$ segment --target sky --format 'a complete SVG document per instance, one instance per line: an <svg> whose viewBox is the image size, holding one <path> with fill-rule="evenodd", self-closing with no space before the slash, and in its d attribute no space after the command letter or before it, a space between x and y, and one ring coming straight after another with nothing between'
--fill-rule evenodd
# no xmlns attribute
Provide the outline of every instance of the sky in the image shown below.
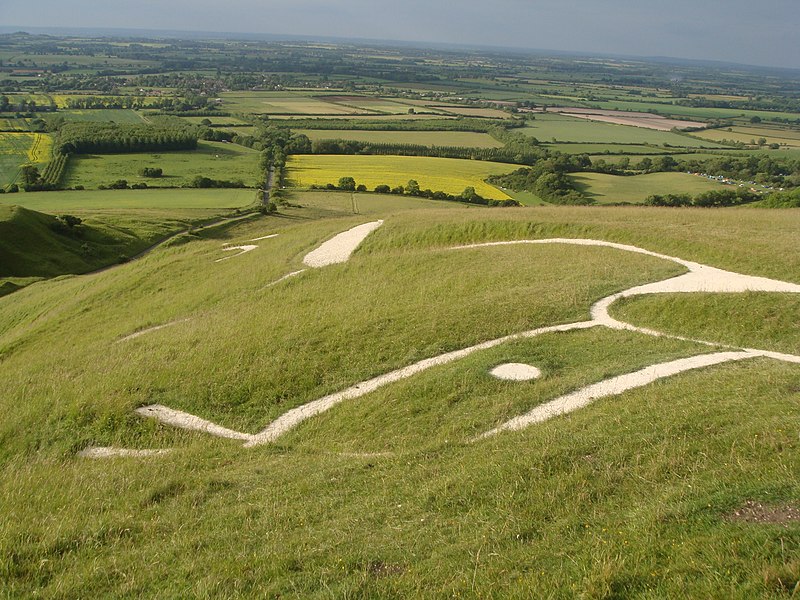
<svg viewBox="0 0 800 600"><path fill-rule="evenodd" d="M655 56L724 61L755 65L800 68L800 0L529 0L77 0L1 0L0 5L0 26L138 28L153 30L203 31L335 37L495 46L636 56Z"/></svg>

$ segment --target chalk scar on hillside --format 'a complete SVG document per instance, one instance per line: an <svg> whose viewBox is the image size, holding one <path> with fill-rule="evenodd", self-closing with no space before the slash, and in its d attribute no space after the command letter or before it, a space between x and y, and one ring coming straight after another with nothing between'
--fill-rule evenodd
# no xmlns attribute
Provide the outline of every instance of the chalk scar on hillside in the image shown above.
<svg viewBox="0 0 800 600"><path fill-rule="evenodd" d="M304 421L329 410L343 401L358 398L387 385L413 376L435 366L443 365L465 357L475 352L492 348L510 341L531 338L547 333L564 332L601 326L613 329L633 331L648 335L690 341L727 350L651 365L637 371L603 380L552 400L483 434L475 439L482 439L500 432L520 429L581 408L600 398L616 395L683 372L728 362L761 357L800 364L800 356L755 349L738 349L722 344L672 335L618 321L609 315L608 308L618 299L637 295L667 293L764 291L769 292L800 293L800 285L766 278L744 275L654 252L630 245L591 239L553 238L480 243L453 247L454 251L520 244L559 244L607 247L651 256L680 264L689 271L685 274L634 287L598 300L590 309L591 320L545 327L506 336L426 359L368 380L289 410L256 434L235 432L195 416L158 405L141 407L136 413L155 418L167 424L220 436L243 440L246 448L272 442ZM378 221L355 227L337 235L306 255L303 263L314 268L346 262L362 240L384 222Z"/></svg>

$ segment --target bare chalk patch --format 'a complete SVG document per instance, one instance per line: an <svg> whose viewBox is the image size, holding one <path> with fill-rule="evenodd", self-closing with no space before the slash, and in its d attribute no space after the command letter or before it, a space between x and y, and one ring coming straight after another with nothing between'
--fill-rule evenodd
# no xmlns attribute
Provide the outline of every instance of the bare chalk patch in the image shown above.
<svg viewBox="0 0 800 600"><path fill-rule="evenodd" d="M499 379L513 381L527 381L539 378L542 372L534 366L522 363L506 363L497 366L490 371L491 375Z"/></svg>
<svg viewBox="0 0 800 600"><path fill-rule="evenodd" d="M186 322L192 319L188 318L185 318L158 325L141 330L128 335L116 341L118 343L129 340L137 338L146 334L154 332L174 325Z"/></svg>
<svg viewBox="0 0 800 600"><path fill-rule="evenodd" d="M317 268L346 262L352 254L368 235L383 224L383 219L354 227L333 237L305 256L302 262L307 266Z"/></svg>
<svg viewBox="0 0 800 600"><path fill-rule="evenodd" d="M229 256L215 260L215 262L220 262L234 258L256 249L258 245L247 244L243 245L227 246L223 247L223 251L227 252L235 250L241 250L236 255Z"/></svg>
<svg viewBox="0 0 800 600"><path fill-rule="evenodd" d="M141 416L154 418L162 423L183 429L199 431L220 437L244 440L250 440L253 436L228 429L194 415L156 404L138 408L134 411Z"/></svg>
<svg viewBox="0 0 800 600"><path fill-rule="evenodd" d="M134 449L111 447L89 447L78 452L77 456L82 458L95 459L101 459L121 457L133 457L138 458L155 456L167 454L173 450L169 449Z"/></svg>
<svg viewBox="0 0 800 600"><path fill-rule="evenodd" d="M601 398L622 394L626 391L645 386L658 380L691 370L732 361L754 358L761 355L744 351L742 352L722 352L697 356L675 360L650 366L638 371L615 377L593 384L557 398L535 408L526 414L513 418L500 426L481 435L479 439L491 436L504 431L518 430L582 408Z"/></svg>

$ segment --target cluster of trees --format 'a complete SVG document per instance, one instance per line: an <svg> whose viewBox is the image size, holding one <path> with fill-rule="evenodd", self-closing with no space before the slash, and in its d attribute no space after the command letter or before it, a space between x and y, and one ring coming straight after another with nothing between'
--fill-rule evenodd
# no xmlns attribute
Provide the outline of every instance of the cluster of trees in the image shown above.
<svg viewBox="0 0 800 600"><path fill-rule="evenodd" d="M22 188L26 191L48 191L57 189L57 184L51 182L42 177L38 169L35 165L26 165L21 168L20 176L22 183Z"/></svg>
<svg viewBox="0 0 800 600"><path fill-rule="evenodd" d="M784 187L795 187L800 186L800 159L767 156L763 155L753 155L743 158L721 155L712 159L679 161L673 170L707 173L745 181L754 181L764 184L774 184Z"/></svg>
<svg viewBox="0 0 800 600"><path fill-rule="evenodd" d="M491 176L487 179L492 184L518 191L528 191L551 203L559 204L580 205L592 204L594 202L577 188L573 180L569 177L568 173L584 170L592 164L586 155L575 156L558 154L540 161L528 168L520 168L508 174Z"/></svg>
<svg viewBox="0 0 800 600"><path fill-rule="evenodd" d="M415 156L451 158L489 161L516 164L530 164L542 156L541 150L525 153L506 148L485 148L446 146L431 146L408 144L379 143L337 139L326 139L324 140L314 140L307 149L312 154L339 154L386 155ZM289 153L305 153L306 146L297 146Z"/></svg>
<svg viewBox="0 0 800 600"><path fill-rule="evenodd" d="M197 175L199 176L194 177L191 183L188 187L199 188L246 188L245 184L240 180L233 180L235 181L213 179L203 176Z"/></svg>
<svg viewBox="0 0 800 600"><path fill-rule="evenodd" d="M795 190L773 192L767 195L759 204L760 207L769 208L800 208L800 188L793 189Z"/></svg>
<svg viewBox="0 0 800 600"><path fill-rule="evenodd" d="M686 98L675 101L676 105L705 108L720 108L787 112L800 112L800 99L792 96L776 96L767 97L752 97L745 100L725 100L714 98L698 97ZM794 121L800 123L800 117Z"/></svg>
<svg viewBox="0 0 800 600"><path fill-rule="evenodd" d="M144 177L155 178L159 178L163 176L163 169L159 167L145 167L139 170L139 175Z"/></svg>
<svg viewBox="0 0 800 600"><path fill-rule="evenodd" d="M50 224L50 228L57 233L64 235L79 236L82 232L80 227L82 223L82 219L73 215L65 214L56 217Z"/></svg>
<svg viewBox="0 0 800 600"><path fill-rule="evenodd" d="M650 206L673 207L703 207L707 208L736 206L755 202L761 199L759 195L743 189L712 190L693 196L689 194L650 195L645 199L644 204Z"/></svg>
<svg viewBox="0 0 800 600"><path fill-rule="evenodd" d="M357 121L342 119L286 119L282 120L272 119L270 123L282 127L292 127L300 129L327 130L355 130L378 131L453 131L487 133L498 128L496 120L460 117L451 119L394 120L390 119L362 120ZM525 127L525 122L521 120L509 120L503 126L508 128Z"/></svg>
<svg viewBox="0 0 800 600"><path fill-rule="evenodd" d="M28 97L10 98L5 95L0 95L0 112L16 112L23 113L46 112L52 112L56 110L56 106L50 103L46 104L38 104L33 100L26 98Z"/></svg>
<svg viewBox="0 0 800 600"><path fill-rule="evenodd" d="M59 130L54 143L54 153L61 154L109 153L120 153L175 150L192 150L197 148L197 128L189 126L162 126L82 122L84 123L65 123Z"/></svg>
<svg viewBox="0 0 800 600"><path fill-rule="evenodd" d="M515 200L511 199L501 200L487 199L477 194L474 187L468 186L461 194L455 195L440 191L433 191L429 189L421 189L418 182L412 179L408 181L406 186L399 185L394 187L384 184L378 185L374 188L373 193L384 194L405 195L436 200L456 201L487 206L499 206L504 207L521 205ZM339 179L338 185L328 184L324 186L311 186L311 189L322 189L358 192L368 192L367 186L363 184L356 184L354 177L346 176Z"/></svg>

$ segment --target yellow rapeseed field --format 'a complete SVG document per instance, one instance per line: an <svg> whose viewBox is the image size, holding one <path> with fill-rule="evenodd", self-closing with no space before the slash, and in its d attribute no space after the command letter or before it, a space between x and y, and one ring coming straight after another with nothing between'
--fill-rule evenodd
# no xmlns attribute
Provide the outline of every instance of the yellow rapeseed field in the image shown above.
<svg viewBox="0 0 800 600"><path fill-rule="evenodd" d="M352 155L294 155L288 161L288 178L291 184L300 187L315 185L337 184L341 177L353 177L357 184L365 184L370 191L382 183L391 187L400 185L405 186L409 180L414 179L419 183L420 188L459 194L467 187L474 187L477 193L485 198L501 200L511 198L500 190L484 182L489 175L507 173L515 169L514 165L483 161L427 157Z"/></svg>

